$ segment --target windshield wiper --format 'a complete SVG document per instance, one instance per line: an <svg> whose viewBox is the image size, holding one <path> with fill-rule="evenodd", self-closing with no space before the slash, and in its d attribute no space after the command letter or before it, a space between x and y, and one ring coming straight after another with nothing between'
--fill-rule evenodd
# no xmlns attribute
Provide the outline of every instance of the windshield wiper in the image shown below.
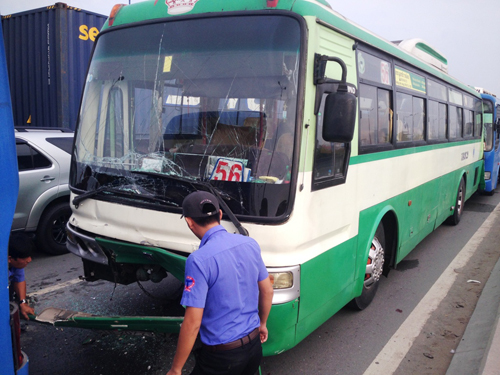
<svg viewBox="0 0 500 375"><path fill-rule="evenodd" d="M82 201L98 194L99 193L108 189L112 189L112 188L105 186L101 186L96 189L91 191L88 191L84 193L74 197L73 201L72 202L76 209L78 209L79 205Z"/></svg>
<svg viewBox="0 0 500 375"><path fill-rule="evenodd" d="M225 201L222 197L222 192L211 184L209 180L205 181L202 181L181 176L177 175L168 175L157 173L152 172L136 171L131 172L134 173L152 175L156 175L162 177L180 181L193 185L193 187L198 186L204 187L209 190L212 194L216 196L222 209L227 215L240 234L245 236L249 236L249 233L247 229L243 227L241 223L236 217Z"/></svg>
<svg viewBox="0 0 500 375"><path fill-rule="evenodd" d="M73 204L77 210L79 205L82 201L94 196L102 192L106 193L106 192L118 194L122 195L136 199L138 198L151 201L169 205L179 207L176 203L152 196L148 195L138 194L114 187L105 186L101 186L95 190L87 192L77 196L73 200Z"/></svg>

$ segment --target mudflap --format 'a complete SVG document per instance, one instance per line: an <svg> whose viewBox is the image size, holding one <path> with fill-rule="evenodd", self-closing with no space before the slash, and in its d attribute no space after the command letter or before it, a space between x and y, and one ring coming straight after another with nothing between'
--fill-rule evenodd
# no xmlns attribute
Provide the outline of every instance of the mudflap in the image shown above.
<svg viewBox="0 0 500 375"><path fill-rule="evenodd" d="M67 310L53 307L48 307L36 316L30 316L30 320L59 327L70 327L91 329L106 330L139 331L144 331L168 333L178 333L184 318L181 316L177 317L125 316L101 316Z"/></svg>

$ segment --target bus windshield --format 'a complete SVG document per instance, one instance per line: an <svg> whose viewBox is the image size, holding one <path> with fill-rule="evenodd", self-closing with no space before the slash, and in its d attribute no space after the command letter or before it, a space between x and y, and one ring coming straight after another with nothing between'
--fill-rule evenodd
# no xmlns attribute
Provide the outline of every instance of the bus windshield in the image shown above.
<svg viewBox="0 0 500 375"><path fill-rule="evenodd" d="M181 206L183 198L194 189L199 189L201 182L212 185L219 190L233 212L238 215L269 217L283 216L291 209L290 190L293 163L300 52L300 26L296 19L285 16L260 15L205 18L145 24L103 32L98 39L88 74L77 128L71 186L83 192L96 191L96 199L108 199L144 204L153 209L166 210Z"/></svg>

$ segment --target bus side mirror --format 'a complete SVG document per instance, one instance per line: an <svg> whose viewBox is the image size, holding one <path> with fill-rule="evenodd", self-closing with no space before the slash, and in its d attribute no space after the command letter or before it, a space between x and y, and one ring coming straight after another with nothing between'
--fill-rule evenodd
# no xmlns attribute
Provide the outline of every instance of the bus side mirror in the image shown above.
<svg viewBox="0 0 500 375"><path fill-rule="evenodd" d="M325 141L330 142L348 143L352 141L354 133L356 109L356 96L343 90L328 94L325 102L323 124L322 136Z"/></svg>

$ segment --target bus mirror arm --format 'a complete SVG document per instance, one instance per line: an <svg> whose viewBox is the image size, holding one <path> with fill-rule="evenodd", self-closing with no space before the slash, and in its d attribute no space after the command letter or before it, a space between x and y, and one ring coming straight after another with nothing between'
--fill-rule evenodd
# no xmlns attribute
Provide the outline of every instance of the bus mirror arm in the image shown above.
<svg viewBox="0 0 500 375"><path fill-rule="evenodd" d="M332 142L348 143L352 141L354 133L356 110L356 95L351 92L356 92L355 87L348 86L346 81L347 73L347 68L344 62L340 58L316 54L315 57L314 82L317 87L315 109L315 114L318 115L320 105L324 94L328 94L326 98L323 116L322 136L325 141ZM325 77L326 64L329 60L338 63L342 70L341 81L336 81Z"/></svg>
<svg viewBox="0 0 500 375"><path fill-rule="evenodd" d="M325 76L326 66L328 61L332 61L337 63L341 66L342 72L341 79L338 90L342 90L347 91L346 77L347 75L347 68L344 62L340 58L323 55L315 54L314 82L316 86L324 83L328 83L330 80Z"/></svg>

